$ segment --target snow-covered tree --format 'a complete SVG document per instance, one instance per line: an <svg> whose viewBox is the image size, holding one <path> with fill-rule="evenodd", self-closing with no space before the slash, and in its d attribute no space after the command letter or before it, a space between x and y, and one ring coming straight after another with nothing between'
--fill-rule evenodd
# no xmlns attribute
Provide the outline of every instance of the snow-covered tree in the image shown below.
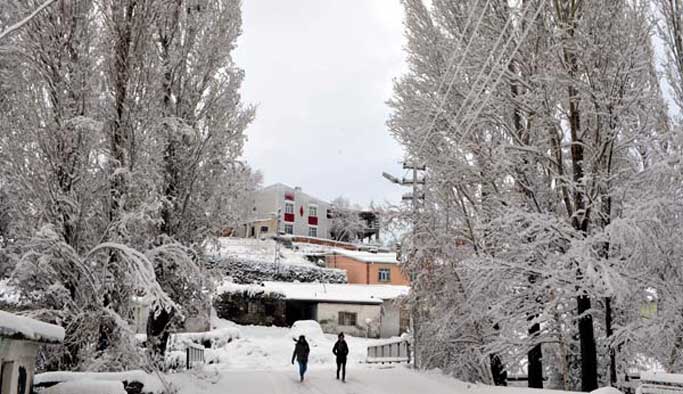
<svg viewBox="0 0 683 394"><path fill-rule="evenodd" d="M136 301L152 302L151 321L168 320L153 327L150 344L156 351L164 351L154 337L163 337L169 330L184 326L187 318L204 315L208 319L207 283L201 271L204 241L240 221L247 213L242 206L260 178L238 160L243 144L245 127L253 117L253 108L243 106L238 92L243 74L230 57L241 29L240 1L229 0L203 1L129 0L123 1L57 0L46 10L31 16L3 42L0 63L0 211L3 264L15 267L12 277L22 292L26 305L46 318L67 326L66 350L54 360L66 367L117 369L139 366L143 360L132 352L133 338L129 324ZM41 5L32 1L25 8L0 6L0 27L24 17Z"/></svg>
<svg viewBox="0 0 683 394"><path fill-rule="evenodd" d="M556 359L562 364L558 385L590 391L602 383L614 382L616 373L626 368L633 343L623 338L623 326L642 321L634 310L646 301L644 284L639 298L626 293L639 273L634 246L619 238L628 230L648 232L638 236L648 239L657 228L667 228L673 238L681 235L666 218L678 218L676 197L681 181L675 177L677 156L654 69L649 2L599 4L575 0L531 1L434 1L429 9L419 0L406 0L405 5L409 71L396 81L389 126L392 133L405 148L410 162L427 165L425 199L413 228L405 269L415 276L413 302L422 316L416 340L424 367L442 367L466 379L504 383L500 359L512 373L526 364L532 386L542 385L543 359ZM655 205L662 209L657 226L630 221L627 228L623 219L654 208L652 197L644 192L658 194ZM636 254L651 259L657 254L643 244ZM669 180L648 186L639 182L647 178Z"/></svg>

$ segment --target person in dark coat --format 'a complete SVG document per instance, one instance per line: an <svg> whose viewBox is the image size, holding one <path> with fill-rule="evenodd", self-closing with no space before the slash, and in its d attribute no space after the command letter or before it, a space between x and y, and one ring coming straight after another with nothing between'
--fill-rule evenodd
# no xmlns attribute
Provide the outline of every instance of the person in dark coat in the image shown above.
<svg viewBox="0 0 683 394"><path fill-rule="evenodd" d="M310 352L310 348L306 340L304 335L301 335L296 343L294 351L292 357L292 364L294 364L294 360L296 359L299 365L299 369L300 381L303 382L305 373L307 368L308 357Z"/></svg>
<svg viewBox="0 0 683 394"><path fill-rule="evenodd" d="M345 373L347 358L349 351L347 343L345 341L343 332L338 335L338 340L335 344L332 351L336 357L337 369L336 375L336 379L340 379L340 369L342 373L342 381L345 382Z"/></svg>

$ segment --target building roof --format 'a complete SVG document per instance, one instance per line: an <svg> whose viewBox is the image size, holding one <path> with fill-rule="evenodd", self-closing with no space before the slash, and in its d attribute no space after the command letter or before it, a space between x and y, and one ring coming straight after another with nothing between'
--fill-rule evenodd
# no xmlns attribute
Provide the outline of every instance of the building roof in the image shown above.
<svg viewBox="0 0 683 394"><path fill-rule="evenodd" d="M335 249L332 251L336 254L354 259L362 262L369 263L381 263L398 264L397 254L389 252L381 252L375 253L363 251L353 251L342 249Z"/></svg>
<svg viewBox="0 0 683 394"><path fill-rule="evenodd" d="M4 311L0 311L0 337L4 337L13 339L49 343L63 343L65 331L62 327L26 317L20 316Z"/></svg>
<svg viewBox="0 0 683 394"><path fill-rule="evenodd" d="M300 301L309 301L325 303L374 304L379 305L385 300L394 299L408 294L410 289L408 286L382 285L338 284L308 283L276 282L265 281L260 285L251 284L245 285L225 282L217 288L217 292L237 292L244 291L255 292L262 291L266 293L275 293L283 295L287 300Z"/></svg>
<svg viewBox="0 0 683 394"><path fill-rule="evenodd" d="M315 197L305 192L301 188L293 187L289 186L282 183L276 183L262 188L260 191L264 191L272 189L285 191L294 192L307 197L308 199L313 200L320 204L325 204L330 205L329 202L317 197Z"/></svg>

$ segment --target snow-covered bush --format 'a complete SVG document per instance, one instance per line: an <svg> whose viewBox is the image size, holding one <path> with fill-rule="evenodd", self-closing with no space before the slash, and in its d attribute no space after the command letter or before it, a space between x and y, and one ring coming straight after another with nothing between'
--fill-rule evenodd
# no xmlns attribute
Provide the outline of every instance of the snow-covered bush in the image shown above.
<svg viewBox="0 0 683 394"><path fill-rule="evenodd" d="M213 299L213 305L219 318L236 322L240 324L271 325L282 326L286 325L286 307L284 294L278 292L266 290L261 286L254 284L247 285L243 284L228 283L221 284L216 291L216 295Z"/></svg>

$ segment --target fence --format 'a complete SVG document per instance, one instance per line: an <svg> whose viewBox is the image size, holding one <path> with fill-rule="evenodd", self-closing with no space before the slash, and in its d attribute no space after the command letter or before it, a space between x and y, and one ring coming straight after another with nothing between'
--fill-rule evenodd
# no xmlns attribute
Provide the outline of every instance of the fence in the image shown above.
<svg viewBox="0 0 683 394"><path fill-rule="evenodd" d="M677 374L670 374L655 372L644 372L640 374L640 384L636 390L636 394L683 394L683 375Z"/></svg>
<svg viewBox="0 0 683 394"><path fill-rule="evenodd" d="M194 364L199 363L205 363L204 348L195 344L189 344L186 350L186 368L191 369Z"/></svg>
<svg viewBox="0 0 683 394"><path fill-rule="evenodd" d="M399 363L404 362L409 363L411 358L410 355L410 346L408 341L403 339L397 339L399 340L386 341L373 345L367 347L367 357L366 361L369 363Z"/></svg>

